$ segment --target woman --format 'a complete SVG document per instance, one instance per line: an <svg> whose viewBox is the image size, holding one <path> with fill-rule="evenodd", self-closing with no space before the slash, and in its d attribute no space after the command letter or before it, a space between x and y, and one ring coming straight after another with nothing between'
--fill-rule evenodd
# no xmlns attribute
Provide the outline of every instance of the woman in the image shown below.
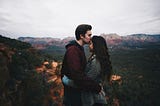
<svg viewBox="0 0 160 106"><path fill-rule="evenodd" d="M89 46L89 47L91 54L88 61L85 72L87 76L99 83L101 86L102 84L102 89L100 93L99 94L89 91L82 91L81 96L83 106L104 106L108 103L107 102L105 98L105 93L103 89L104 84L108 81L110 80L111 72L112 68L111 63L109 59L109 55L107 46L106 42L104 38L100 36L94 36L93 35L92 40ZM74 85L74 81L69 79L66 76L62 78L63 83L71 86L75 86L76 88L76 85Z"/></svg>

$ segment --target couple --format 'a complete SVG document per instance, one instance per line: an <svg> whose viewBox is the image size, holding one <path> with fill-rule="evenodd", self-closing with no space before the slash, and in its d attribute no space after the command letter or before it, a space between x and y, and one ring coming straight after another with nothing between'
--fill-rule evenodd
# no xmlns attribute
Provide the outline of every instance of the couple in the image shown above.
<svg viewBox="0 0 160 106"><path fill-rule="evenodd" d="M87 24L81 24L76 28L75 33L76 39L75 41L71 41L70 43L66 45L66 52L63 61L61 73L62 80L64 87L64 105L67 106L106 106L107 102L105 98L105 93L103 89L104 83L108 80L109 82L111 74L111 68L112 70L111 64L109 58L108 50L106 42L104 38L100 36L93 36L91 39L92 31L91 33L92 26ZM83 46L86 44L89 44L89 48L91 53L92 53L88 60L88 62L87 63Z"/></svg>

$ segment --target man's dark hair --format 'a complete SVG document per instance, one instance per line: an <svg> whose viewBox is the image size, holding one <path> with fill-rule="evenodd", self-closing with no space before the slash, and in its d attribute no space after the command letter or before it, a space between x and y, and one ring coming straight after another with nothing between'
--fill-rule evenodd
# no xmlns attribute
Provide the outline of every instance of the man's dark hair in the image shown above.
<svg viewBox="0 0 160 106"><path fill-rule="evenodd" d="M92 29L92 26L87 24L81 24L80 26L79 24L75 31L75 35L77 40L81 39L80 38L80 34L82 34L82 36L85 36L86 32Z"/></svg>

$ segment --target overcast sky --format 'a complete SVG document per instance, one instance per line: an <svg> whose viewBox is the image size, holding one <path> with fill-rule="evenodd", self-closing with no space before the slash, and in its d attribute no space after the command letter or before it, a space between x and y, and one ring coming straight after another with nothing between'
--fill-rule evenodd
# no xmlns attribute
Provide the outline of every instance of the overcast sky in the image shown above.
<svg viewBox="0 0 160 106"><path fill-rule="evenodd" d="M77 25L84 23L91 24L93 27L92 33L99 35L103 33L116 33L120 35L125 35L139 33L155 34L160 33L160 0L0 0L0 34L8 37L15 38L21 36L44 37L50 37L63 38L69 36L74 36L74 32Z"/></svg>

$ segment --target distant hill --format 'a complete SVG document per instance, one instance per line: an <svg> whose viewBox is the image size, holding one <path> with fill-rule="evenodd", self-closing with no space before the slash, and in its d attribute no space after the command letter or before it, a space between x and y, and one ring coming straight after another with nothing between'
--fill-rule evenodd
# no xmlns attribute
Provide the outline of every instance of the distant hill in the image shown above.
<svg viewBox="0 0 160 106"><path fill-rule="evenodd" d="M68 37L61 40L62 39L56 38L47 37L41 38L27 37L19 37L18 40L25 42L27 42L31 44L32 44L32 46L37 48L38 49L43 49L49 46L54 46L52 45L57 46L63 46L71 40L75 39L72 37Z"/></svg>
<svg viewBox="0 0 160 106"><path fill-rule="evenodd" d="M135 34L124 36L120 36L116 34L112 33L114 34L101 34L100 36L104 37L106 41L109 48L111 48L111 50L122 49L126 49L133 48L137 49L142 48L142 46L150 44L150 45L155 43L160 42L160 34L153 35L143 34ZM48 53L52 55L59 55L58 58L60 57L62 60L62 55L64 54L65 50L65 46L69 41L74 40L74 37L67 37L63 39L54 38L50 38L46 37L42 38L24 37L19 37L18 40L25 42L27 42L31 44L31 45L37 49L43 50L41 51L44 53Z"/></svg>
<svg viewBox="0 0 160 106"><path fill-rule="evenodd" d="M29 43L35 48L39 50L41 50L39 51L43 54L49 55L49 57L54 57L55 60L62 60L65 50L65 46L69 41L74 40L74 37L68 37L61 40L62 39L54 38L46 37L42 38L26 37L19 37L18 40Z"/></svg>
<svg viewBox="0 0 160 106"><path fill-rule="evenodd" d="M154 42L159 42L160 40L160 34L155 35L141 34L135 34L124 36L120 36L116 34L101 34L100 36L104 37L106 40L108 45L110 46L114 46L119 45L123 46L127 44L128 45L134 45L138 43L141 44L139 43L151 42L149 43ZM27 42L31 44L35 47L40 48L38 49L43 49L47 47L48 46L62 46L66 45L69 41L74 40L74 37L67 37L63 39L54 38L50 38L46 37L42 38L24 37L19 37L18 40L25 42Z"/></svg>
<svg viewBox="0 0 160 106"><path fill-rule="evenodd" d="M118 45L125 46L126 44L129 45L137 45L137 43L139 44L147 42L150 43L155 42L159 42L160 40L160 34L154 35L140 34L135 34L124 36L120 36L116 34L103 34L100 36L103 36L106 40L108 45L113 45L111 46Z"/></svg>

